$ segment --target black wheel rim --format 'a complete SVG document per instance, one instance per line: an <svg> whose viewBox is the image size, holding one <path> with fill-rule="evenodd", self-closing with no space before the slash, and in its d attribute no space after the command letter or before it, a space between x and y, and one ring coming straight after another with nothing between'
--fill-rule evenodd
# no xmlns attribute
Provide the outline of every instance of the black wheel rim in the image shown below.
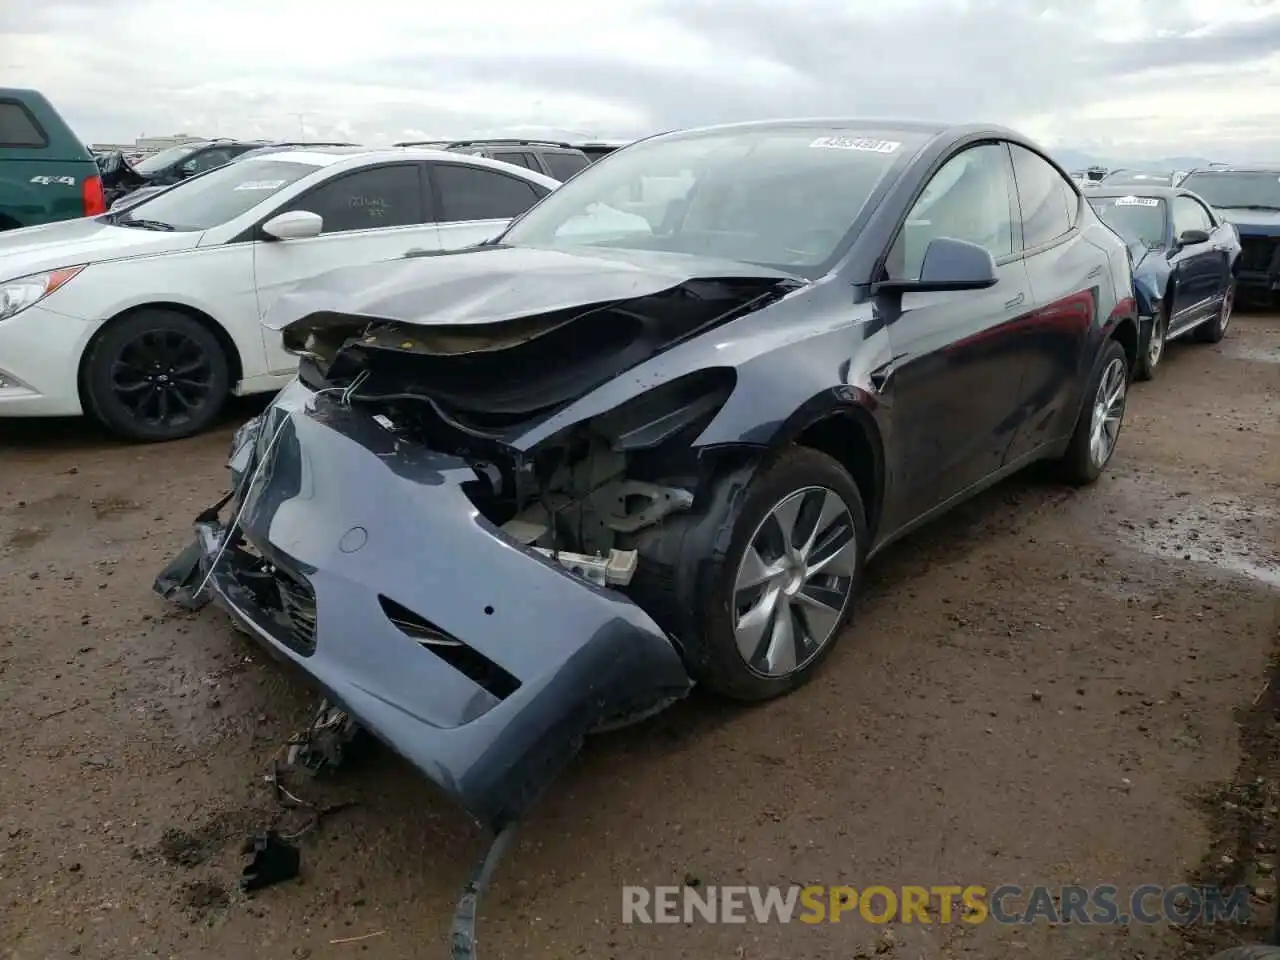
<svg viewBox="0 0 1280 960"><path fill-rule="evenodd" d="M170 330L154 330L143 333L123 346L112 365L111 386L114 396L135 421L155 427L172 428L188 423L207 402L212 391L214 376L210 359L203 346L183 333Z"/></svg>

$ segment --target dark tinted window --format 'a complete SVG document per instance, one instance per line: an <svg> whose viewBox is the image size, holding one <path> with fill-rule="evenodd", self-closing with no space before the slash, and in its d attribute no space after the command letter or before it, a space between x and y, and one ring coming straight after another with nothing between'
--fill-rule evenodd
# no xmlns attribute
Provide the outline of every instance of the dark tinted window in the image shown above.
<svg viewBox="0 0 1280 960"><path fill-rule="evenodd" d="M524 181L492 170L462 165L440 164L434 167L434 174L439 191L442 209L439 219L444 222L468 221L512 218L521 214L534 204L539 197L532 186Z"/></svg>
<svg viewBox="0 0 1280 960"><path fill-rule="evenodd" d="M1129 244L1135 244L1141 247L1163 246L1165 242L1165 204L1163 200L1147 197L1128 196L1124 197L1089 197L1089 204L1102 221Z"/></svg>
<svg viewBox="0 0 1280 960"><path fill-rule="evenodd" d="M567 180L589 164L585 156L568 153L545 153L543 156L551 175L561 181Z"/></svg>
<svg viewBox="0 0 1280 960"><path fill-rule="evenodd" d="M527 153L512 151L504 151L492 153L492 159L520 166L540 172L541 171L533 157Z"/></svg>
<svg viewBox="0 0 1280 960"><path fill-rule="evenodd" d="M1186 231L1192 229L1211 232L1213 228L1209 215L1202 205L1190 197L1180 196L1175 198L1173 203L1174 233L1175 237L1179 237Z"/></svg>
<svg viewBox="0 0 1280 960"><path fill-rule="evenodd" d="M1023 246L1027 249L1034 248L1060 237L1074 226L1078 203L1077 194L1070 184L1042 157L1017 145L1011 145L1023 225Z"/></svg>
<svg viewBox="0 0 1280 960"><path fill-rule="evenodd" d="M35 120L21 104L11 101L0 101L0 146L9 147L44 147L48 145L47 138Z"/></svg>
<svg viewBox="0 0 1280 960"><path fill-rule="evenodd" d="M377 228L389 228L423 223L423 198L418 168L414 165L402 164L365 169L340 176L293 204L291 208L314 212L324 219L323 234Z"/></svg>
<svg viewBox="0 0 1280 960"><path fill-rule="evenodd" d="M200 173L228 163L232 158L230 150L222 148L203 151L181 164L182 172L189 174Z"/></svg>
<svg viewBox="0 0 1280 960"><path fill-rule="evenodd" d="M983 246L997 259L1013 254L1013 234L1007 154L1003 144L983 144L963 151L946 162L934 175L909 213L890 253L886 266L891 279L918 279L928 244L934 239L944 237L971 242Z"/></svg>

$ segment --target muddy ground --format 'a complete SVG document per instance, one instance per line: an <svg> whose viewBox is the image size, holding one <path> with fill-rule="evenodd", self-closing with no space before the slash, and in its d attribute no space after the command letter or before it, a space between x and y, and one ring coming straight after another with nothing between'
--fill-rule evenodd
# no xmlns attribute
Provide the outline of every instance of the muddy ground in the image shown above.
<svg viewBox="0 0 1280 960"><path fill-rule="evenodd" d="M1249 930L1160 927L901 925L890 930L846 918L840 925L628 926L621 923L622 884L1114 884L1123 889L1197 879L1256 885L1265 914L1278 818L1280 684L1267 686L1280 612L1280 318L1239 316L1222 345L1172 345L1155 382L1136 385L1113 469L1094 487L1077 493L1028 476L1013 479L894 549L872 568L859 619L812 686L780 702L745 711L697 697L644 726L599 737L525 825L481 911L481 951L486 957L711 958L1111 958L1201 957ZM221 494L231 422L212 435L166 446L119 447L79 424L3 424L0 466L0 955L15 958L444 957L450 914L485 840L405 764L382 752L332 780L294 788L315 803L355 802L301 836L302 879L246 897L238 889L243 837L271 823L290 833L308 825L304 814L280 810L263 778L280 743L307 720L313 697L210 609L192 616L171 611L148 592L154 573L187 539L191 516Z"/></svg>

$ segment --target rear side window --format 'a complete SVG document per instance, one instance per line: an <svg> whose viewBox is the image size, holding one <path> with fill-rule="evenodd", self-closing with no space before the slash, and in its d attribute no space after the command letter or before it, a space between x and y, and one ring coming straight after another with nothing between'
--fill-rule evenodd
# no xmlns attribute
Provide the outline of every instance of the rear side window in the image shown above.
<svg viewBox="0 0 1280 960"><path fill-rule="evenodd" d="M1045 160L1033 152L1015 144L1011 144L1023 226L1023 245L1025 249L1032 249L1048 243L1067 233L1074 226L1078 210L1078 196L1072 186Z"/></svg>
<svg viewBox="0 0 1280 960"><path fill-rule="evenodd" d="M418 166L401 164L363 169L334 178L294 204L291 208L313 212L324 218L323 234L413 225L423 223L424 207Z"/></svg>
<svg viewBox="0 0 1280 960"><path fill-rule="evenodd" d="M440 221L455 222L514 218L529 209L540 197L531 184L522 180L491 170L477 167L449 164L436 164L433 171L440 194L441 212Z"/></svg>
<svg viewBox="0 0 1280 960"><path fill-rule="evenodd" d="M0 101L0 147L48 147L48 139L36 120L23 105L15 101Z"/></svg>
<svg viewBox="0 0 1280 960"><path fill-rule="evenodd" d="M492 159L524 167L536 171L541 172L534 158L529 153L509 151L502 152L493 152Z"/></svg>
<svg viewBox="0 0 1280 960"><path fill-rule="evenodd" d="M567 153L545 153L544 158L551 175L558 180L563 181L567 180L589 164L585 156Z"/></svg>

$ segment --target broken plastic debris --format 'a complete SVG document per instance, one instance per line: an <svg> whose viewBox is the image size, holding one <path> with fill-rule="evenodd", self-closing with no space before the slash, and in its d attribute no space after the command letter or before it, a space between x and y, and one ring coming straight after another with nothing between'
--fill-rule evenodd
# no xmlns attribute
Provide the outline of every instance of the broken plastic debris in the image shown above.
<svg viewBox="0 0 1280 960"><path fill-rule="evenodd" d="M243 855L252 855L252 860L243 870L240 884L242 891L249 892L297 877L300 866L300 854L298 849L285 841L274 830L247 840L243 851Z"/></svg>
<svg viewBox="0 0 1280 960"><path fill-rule="evenodd" d="M563 551L554 551L550 548L534 547L537 551L555 560L572 572L600 586L625 586L630 583L638 564L638 554L637 550L623 551L611 549L607 558Z"/></svg>

